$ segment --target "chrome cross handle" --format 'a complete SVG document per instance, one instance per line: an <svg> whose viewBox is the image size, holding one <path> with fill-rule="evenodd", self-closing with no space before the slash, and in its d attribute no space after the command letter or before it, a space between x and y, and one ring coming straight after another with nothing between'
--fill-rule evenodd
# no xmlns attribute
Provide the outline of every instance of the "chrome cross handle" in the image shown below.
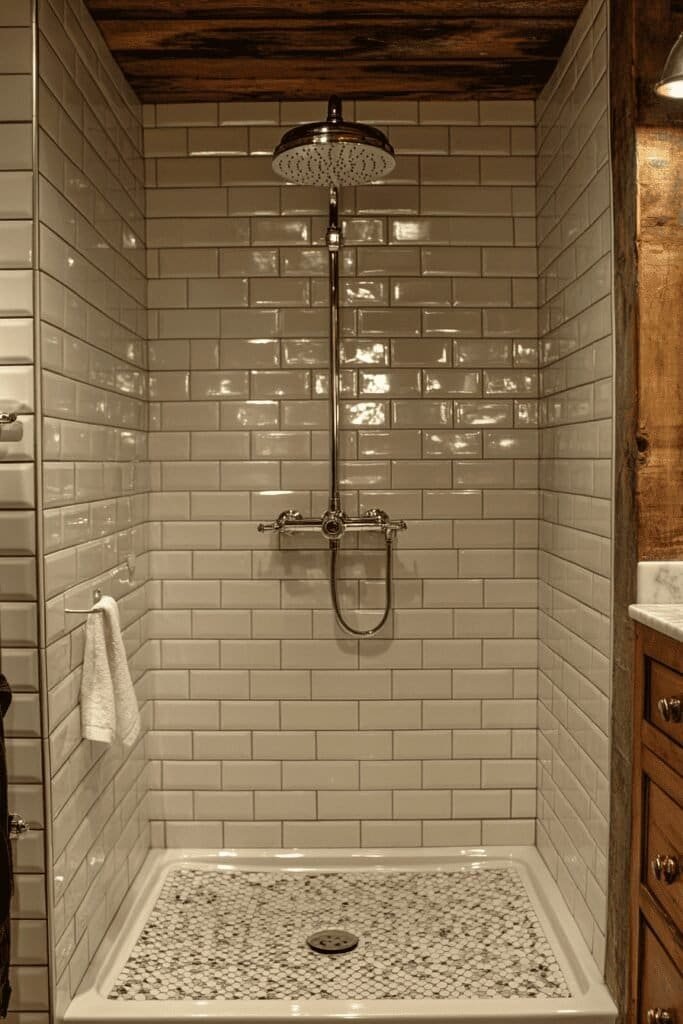
<svg viewBox="0 0 683 1024"><path fill-rule="evenodd" d="M370 519L374 519L379 525L384 526L388 525L389 521L389 515L383 510L378 508L374 508L364 512L364 517Z"/></svg>
<svg viewBox="0 0 683 1024"><path fill-rule="evenodd" d="M387 532L395 532L402 531L407 529L407 523L404 519L391 520L388 514L382 509L374 508L365 512L362 519L368 520L372 520L377 527Z"/></svg>
<svg viewBox="0 0 683 1024"><path fill-rule="evenodd" d="M303 518L300 512L290 509L280 513L275 520L271 522L261 523L257 525L258 532L277 532L282 530L288 526L299 521Z"/></svg>

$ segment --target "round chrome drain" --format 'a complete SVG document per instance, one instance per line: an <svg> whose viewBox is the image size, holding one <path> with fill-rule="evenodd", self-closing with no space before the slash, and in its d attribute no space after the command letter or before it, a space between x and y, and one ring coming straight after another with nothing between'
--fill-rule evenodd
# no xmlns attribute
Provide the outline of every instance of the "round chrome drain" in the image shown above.
<svg viewBox="0 0 683 1024"><path fill-rule="evenodd" d="M323 954L340 954L352 951L358 946L359 939L355 934L339 929L326 929L318 931L307 937L306 941L309 948L315 952Z"/></svg>

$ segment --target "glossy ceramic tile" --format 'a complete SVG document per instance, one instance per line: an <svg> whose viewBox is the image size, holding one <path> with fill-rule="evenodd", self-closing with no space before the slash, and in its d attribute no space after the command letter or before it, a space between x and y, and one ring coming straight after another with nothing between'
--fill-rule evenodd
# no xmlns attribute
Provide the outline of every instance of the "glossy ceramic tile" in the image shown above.
<svg viewBox="0 0 683 1024"><path fill-rule="evenodd" d="M220 795L201 794L203 776L173 757L198 758L191 729L202 730L202 757L243 758L245 790L260 790L257 813L269 842L330 840L330 834L294 833L295 819L315 812L296 792L286 804L278 794L280 786L295 791L295 766L316 752L322 772L315 787L346 789L333 814L359 814L358 771L349 756L400 766L410 729L419 749L418 703L357 706L350 694L355 678L363 689L379 673L402 672L434 657L471 657L469 648L419 652L422 638L453 638L452 596L431 586L458 573L450 519L484 515L481 491L454 491L450 459L482 460L483 435L471 425L514 425L514 402L484 403L482 371L490 346L504 345L502 366L513 368L512 343L475 340L458 365L452 336L481 339L483 304L512 303L511 280L484 282L479 238L508 245L513 235L495 214L512 213L511 196L479 186L478 156L448 157L444 109L424 104L425 126L404 124L397 147L422 157L422 179L414 154L402 161L394 184L363 188L345 199L343 390L342 482L349 510L383 504L411 518L409 546L398 562L393 640L387 652L370 642L362 652L335 630L327 605L324 555L319 541L274 543L254 531L253 519L272 518L287 504L308 513L323 508L327 473L326 332L326 257L321 245L325 208L315 189L276 187L260 156L275 139L273 104L250 108L251 158L225 157L220 180L209 156L192 172L182 138L219 141L213 105L186 111L176 105L149 111L156 165L148 208L166 219L150 228L151 324L161 337L151 340L151 398L161 405L152 420L151 451L160 462L150 512L162 520L163 559L154 557L154 570L165 578L162 602L150 617L148 630L162 642L162 663L178 676L173 702L161 703L152 742L162 756L161 787L151 808L169 843L181 841L181 818L211 813L235 818L240 812ZM381 597L379 553L352 546L343 557L343 600L369 622ZM205 202L222 204L221 183L232 215L251 219L251 248L207 234ZM388 788L396 790L396 807L383 810L419 840L422 816L442 812L410 801L398 774ZM310 671L324 673L335 668L349 677L338 701L310 702ZM248 689L222 705L219 732L208 731L216 716L207 698L224 694L218 680L242 672ZM475 189L454 195L421 193L438 213L426 219L399 222L395 214L417 212L422 187L435 189L446 183ZM458 216L457 198L479 203L492 220L491 231ZM481 718L475 705L455 702L453 722L475 727ZM417 104L377 107L389 121L415 118ZM410 244L386 247L386 213L405 236ZM354 774L335 783L322 769L334 758ZM184 674L214 674L212 689L182 683ZM282 104L282 120L316 115L313 109ZM432 319L423 308L454 303L468 307ZM391 729L406 732L395 762L389 761ZM472 107L455 105L456 122L472 123ZM281 771L256 772L262 758L276 758ZM455 543L487 544L491 535L463 537ZM500 638L507 636L511 611L501 613ZM422 243L452 239L455 244L441 250ZM230 789L230 774L210 783ZM429 612L420 610L424 585ZM454 293L449 276L463 278ZM348 841L359 829L348 821Z"/></svg>
<svg viewBox="0 0 683 1024"><path fill-rule="evenodd" d="M588 286L589 267L611 263L611 232L601 229L601 218L610 216L609 170L604 135L607 104L603 3L585 9L563 58L539 100L538 215L540 381L541 491L539 581L539 744L538 845L571 908L585 939L599 961L604 950L606 878L599 865L606 863L607 806L599 794L608 792L606 682L609 677L609 594L611 579L610 536L612 511L610 496L611 441L607 446L599 482L595 475L603 432L611 437L612 337L610 310L601 306L600 290ZM510 255L494 250L485 254L484 265L493 273L504 273ZM581 89L571 89L584 53L592 58L580 78ZM488 385L500 390L506 378L497 370ZM523 173L523 163L501 168L503 174ZM597 364L593 344L604 343L603 358ZM529 249L524 266L532 272L533 256ZM489 319L489 333L502 327Z"/></svg>
<svg viewBox="0 0 683 1024"><path fill-rule="evenodd" d="M533 112L529 104L357 103L357 114L395 130L399 164L394 181L344 194L343 328L342 477L347 509L383 506L411 521L397 548L396 610L386 640L351 642L335 629L328 606L325 553L318 538L277 541L254 532L254 519L271 518L288 505L313 513L325 507L327 429L325 202L315 189L282 187L269 170L267 155L282 125L322 116L318 104L275 104L157 108L148 112L152 143L150 256L154 373L152 398L160 405L151 422L159 493L151 507L162 520L163 556L153 561L167 588L149 627L161 641L164 670L176 674L173 714L158 731L162 785L153 810L168 843L188 841L186 816L240 817L237 805L202 791L201 774L181 776L183 762L214 753L249 770L243 787L257 793L262 842L360 842L358 784L379 761L386 766L383 786L394 793L391 805L366 807L375 818L387 814L418 843L444 841L433 819L453 812L437 789L437 774L405 776L406 767L470 755L452 784L466 790L458 818L481 815L480 786L488 789L491 815L533 815L533 807L519 795L532 780L534 719L526 705L502 727L517 698L535 708L538 438L537 423L536 268ZM343 599L359 622L372 622L381 599L381 552L348 543L342 559ZM335 836L325 821L296 822L317 813L296 784L298 765L311 772L321 794L330 786L346 792L328 812L344 817ZM203 155L193 172L189 150L200 142L234 146L218 167ZM239 674L239 693L223 702L219 731L210 732L221 680ZM418 673L433 687L434 706L402 700ZM396 702L356 703L377 685L395 689ZM218 689L188 688L184 680L198 672L213 673ZM489 690L468 691L462 673L488 673ZM517 789L505 788L505 769L481 756L521 758L508 764ZM344 674L345 685L311 702L325 682ZM268 768L268 786L258 764L282 761L281 775ZM205 202L216 203L217 224L207 222ZM323 766L347 766L344 780ZM511 834L489 828L490 836L508 842ZM232 224L220 223L225 198ZM292 792L288 803L277 797L280 786ZM410 695L422 701L430 691L419 687ZM226 773L211 786L230 787Z"/></svg>
<svg viewBox="0 0 683 1024"><path fill-rule="evenodd" d="M69 615L64 608L89 606L96 584L118 598L132 675L138 684L151 661L143 628L148 541L147 392L145 237L141 111L80 0L40 6L40 250L43 377L43 509L39 510L45 540L46 652L51 788L54 896L56 999L62 1008L88 963L83 949L98 943L144 856L149 840L144 807L146 781L142 742L129 754L116 747L96 753L81 741L77 706L83 653L84 615ZM174 396L181 387L176 352L166 365L161 358L154 386ZM157 214L180 213L183 196L170 192ZM168 297L178 306L198 298L184 285ZM173 152L173 136L160 134L154 143L164 152ZM209 200L204 190L188 207L201 213ZM14 348L22 337L22 320L14 319ZM19 197L26 180L16 176L13 193ZM85 865L98 863L98 871L88 875ZM23 299L21 315L32 307ZM144 726L149 717L142 700ZM162 125L160 133L176 131Z"/></svg>
<svg viewBox="0 0 683 1024"><path fill-rule="evenodd" d="M41 713L37 651L38 635L35 486L34 359L32 274L33 256L33 183L31 142L32 92L32 41L30 4L11 2L0 12L0 70L2 74L2 97L0 101L0 364L0 412L19 414L16 422L0 427L0 515L3 541L0 562L2 669L13 688L13 701L5 721L10 812L22 815L34 827L29 849L15 853L14 875L15 893L12 911L12 968L14 992L11 1010L31 1012L47 1021L47 959L45 889L44 823L42 801Z"/></svg>

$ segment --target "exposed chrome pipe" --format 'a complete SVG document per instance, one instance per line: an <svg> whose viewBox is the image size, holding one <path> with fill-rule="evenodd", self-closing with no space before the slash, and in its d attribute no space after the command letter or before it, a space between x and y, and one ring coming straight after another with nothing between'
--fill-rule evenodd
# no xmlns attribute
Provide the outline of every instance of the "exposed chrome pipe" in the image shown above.
<svg viewBox="0 0 683 1024"><path fill-rule="evenodd" d="M329 360L330 370L329 393L329 447L330 451L329 466L329 510L336 513L341 512L341 501L338 480L339 442L339 407L340 375L339 352L339 323L340 319L339 306L339 258L342 241L338 208L338 188L333 184L330 188L329 203L329 219L326 237L328 252L329 284Z"/></svg>
<svg viewBox="0 0 683 1024"><path fill-rule="evenodd" d="M392 552L394 531L384 528L386 555L385 590L385 609L378 623L365 630L352 627L344 617L338 600L337 571L341 537L346 529L342 508L338 479L339 453L339 412L341 381L339 352L340 330L339 259L342 242L342 232L339 224L338 189L334 184L330 188L329 209L329 220L326 239L328 249L330 322L329 345L330 382L329 387L330 459L330 487L328 512L323 516L322 528L329 541L330 557L330 589L333 608L337 622L348 634L361 637L371 637L380 631L386 623L391 613L393 592L392 583ZM341 117L340 104L337 116Z"/></svg>
<svg viewBox="0 0 683 1024"><path fill-rule="evenodd" d="M386 623L392 610L393 583L392 566L393 531L385 531L386 566L385 571L385 607L383 615L377 624L365 630L354 628L344 619L339 602L337 588L337 560L339 549L339 541L330 540L330 588L333 607L337 621L347 633L360 637L370 637L378 633Z"/></svg>
<svg viewBox="0 0 683 1024"><path fill-rule="evenodd" d="M299 183L329 186L329 217L326 235L329 276L329 495L328 508L320 518L305 518L296 510L284 510L272 523L258 523L258 531L288 534L320 531L328 541L330 553L330 587L332 603L337 622L350 636L371 637L380 631L388 620L392 610L392 560L394 539L397 532L407 528L404 520L391 520L383 510L373 509L360 516L348 517L343 510L339 482L340 447L339 443L341 382L339 349L340 333L339 263L342 241L339 213L339 185L367 183L390 172L395 164L393 150L383 133L369 126L343 121L340 99L332 97L329 103L327 121L299 127L288 131L274 152L273 169L288 180ZM337 577L341 538L347 532L381 532L384 536L386 556L385 589L385 607L378 624L365 630L352 627L344 618L339 602Z"/></svg>
<svg viewBox="0 0 683 1024"><path fill-rule="evenodd" d="M350 517L343 513L336 517L329 509L320 517L303 517L301 513L295 510L285 510L272 522L259 523L257 527L258 532L276 532L286 535L308 532L322 532L328 539L338 532L341 534L347 532L388 532L395 533L408 527L404 520L391 520L383 510L373 509L358 517ZM332 517L339 520L340 530L330 529L329 522Z"/></svg>

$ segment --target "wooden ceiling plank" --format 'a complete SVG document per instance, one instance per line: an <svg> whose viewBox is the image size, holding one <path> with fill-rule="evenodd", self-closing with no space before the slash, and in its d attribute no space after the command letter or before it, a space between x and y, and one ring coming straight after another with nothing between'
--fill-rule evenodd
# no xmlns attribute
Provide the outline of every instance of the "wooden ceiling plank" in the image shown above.
<svg viewBox="0 0 683 1024"><path fill-rule="evenodd" d="M560 54L573 26L566 20L541 23L528 19L506 20L466 19L457 24L426 20L416 24L407 18L366 27L339 20L326 24L307 19L296 23L280 21L261 28L257 23L207 20L200 23L191 21L120 21L107 28L104 38L117 60L130 53L140 58L153 60L162 53L181 58L205 58L226 60L279 59L285 53L288 60L315 59L353 59L359 56L374 60L404 61L428 52L429 60L480 59L519 57L552 57Z"/></svg>
<svg viewBox="0 0 683 1024"><path fill-rule="evenodd" d="M340 4L328 0L237 0L134 0L85 0L95 20L113 20L124 18L200 19L217 17L270 19L281 17L293 19L310 16L325 20L339 16ZM518 18L534 17L540 20L551 18L569 18L575 22L584 6L586 0L419 0L351 0L344 0L343 8L344 16L369 21L379 17L394 17L401 14L415 19L459 17Z"/></svg>
<svg viewBox="0 0 683 1024"><path fill-rule="evenodd" d="M513 98L535 98L547 80L586 0L346 0L341 5L325 0L86 0L109 46L139 97L146 101L257 98L323 98L334 88L359 97L398 96L427 98L431 96Z"/></svg>
<svg viewBox="0 0 683 1024"><path fill-rule="evenodd" d="M131 85L145 104L182 103L193 102L199 94L202 102L241 102L264 101L315 101L326 102L331 94L341 92L350 99L361 100L383 99L390 95L391 99L420 101L441 100L476 100L482 96L482 84L480 80L474 80L463 84L455 94L444 82L417 84L403 83L399 89L389 94L386 89L363 88L350 95L349 90L328 87L323 90L312 88L309 80L285 82L286 90L265 87L258 91L254 90L250 83L245 83L242 88L235 86L227 91L223 88L215 88L215 83L194 80L194 92L189 81L184 89L181 83L173 83L170 90L167 82L160 82L156 87L146 81L137 84L131 79ZM485 97L489 100L514 101L526 101L535 99L538 90L533 86L512 82L502 83L488 90Z"/></svg>
<svg viewBox="0 0 683 1024"><path fill-rule="evenodd" d="M370 62L350 59L342 63L298 60L295 65L284 59L267 63L258 58L236 61L190 59L182 58L160 58L153 61L128 55L121 63L127 74L135 75L140 81L147 76L151 78L195 78L219 82L244 81L282 83L306 76L310 81L350 79L360 75L360 81L382 82L389 89L400 86L401 80L415 80L425 77L437 80L445 77L463 75L482 79L500 76L518 77L520 81L533 82L539 72L546 73L554 66L551 58L536 61L496 59L481 61L454 61L437 63L427 59L406 61L402 65L399 74L390 67L379 67Z"/></svg>
<svg viewBox="0 0 683 1024"><path fill-rule="evenodd" d="M531 99L536 95L538 78L550 76L553 64L550 60L541 67L493 61L490 66L460 64L446 68L435 66L403 69L399 78L388 70L378 71L373 74L354 66L339 70L318 68L313 76L298 68L300 73L274 78L257 74L253 77L239 76L228 78L180 67L172 78L155 63L153 71L148 67L132 66L125 69L130 82L144 102L191 101L199 96L206 101L235 100L255 100L310 99L325 102L331 93L337 92L349 99L369 99L389 96L408 99L453 98L480 98L483 94L492 99Z"/></svg>

